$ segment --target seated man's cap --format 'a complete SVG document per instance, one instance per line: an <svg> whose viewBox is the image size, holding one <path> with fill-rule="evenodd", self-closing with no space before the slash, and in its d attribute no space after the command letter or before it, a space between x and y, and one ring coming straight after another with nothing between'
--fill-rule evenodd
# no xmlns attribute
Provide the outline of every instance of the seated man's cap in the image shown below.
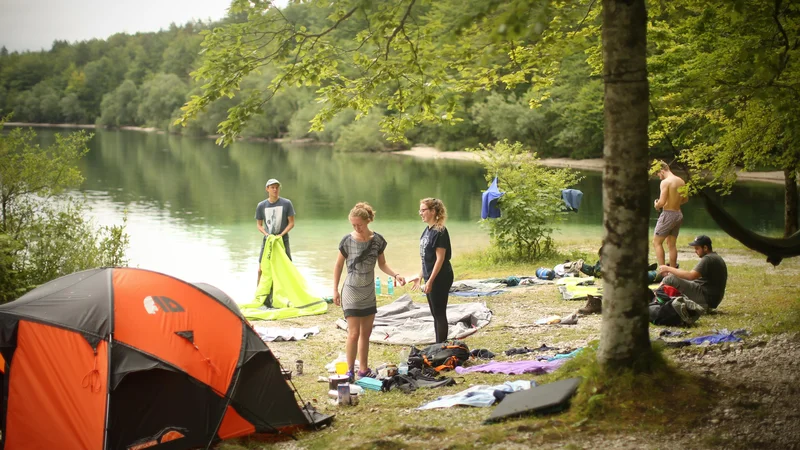
<svg viewBox="0 0 800 450"><path fill-rule="evenodd" d="M698 235L693 241L688 244L690 246L707 246L711 247L712 243L711 238L705 235Z"/></svg>
<svg viewBox="0 0 800 450"><path fill-rule="evenodd" d="M271 186L269 185L278 184L280 187L281 183L276 179L272 178L268 180L266 184L266 188L267 187Z"/></svg>

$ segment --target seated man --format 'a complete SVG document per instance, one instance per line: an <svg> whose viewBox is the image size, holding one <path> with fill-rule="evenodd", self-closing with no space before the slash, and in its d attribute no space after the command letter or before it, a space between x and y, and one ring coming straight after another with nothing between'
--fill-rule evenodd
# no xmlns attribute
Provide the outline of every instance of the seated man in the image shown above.
<svg viewBox="0 0 800 450"><path fill-rule="evenodd" d="M690 271L663 265L658 268L658 272L664 276L662 284L674 287L679 290L682 294L707 309L714 309L720 304L725 292L727 281L727 267L724 261L712 248L712 241L708 236L700 235L688 245L694 247L695 252L700 258L700 262Z"/></svg>

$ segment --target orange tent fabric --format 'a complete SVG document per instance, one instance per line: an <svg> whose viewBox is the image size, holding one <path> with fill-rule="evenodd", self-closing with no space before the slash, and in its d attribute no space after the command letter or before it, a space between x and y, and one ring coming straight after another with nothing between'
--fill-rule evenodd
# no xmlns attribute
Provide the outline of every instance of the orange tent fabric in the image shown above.
<svg viewBox="0 0 800 450"><path fill-rule="evenodd" d="M318 425L332 420L308 407L301 408L283 377L278 361L241 314L233 301L219 289L203 283L192 284L157 272L130 268L102 268L71 274L42 285L13 302L0 306L0 365L3 369L1 422L2 449L113 449L136 450L147 448L187 449L210 446L221 440L256 433L273 433Z"/></svg>

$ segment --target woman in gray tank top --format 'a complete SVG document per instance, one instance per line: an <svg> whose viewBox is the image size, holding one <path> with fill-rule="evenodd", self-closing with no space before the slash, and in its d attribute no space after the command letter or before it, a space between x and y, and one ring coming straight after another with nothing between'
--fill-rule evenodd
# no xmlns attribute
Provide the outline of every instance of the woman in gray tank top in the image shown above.
<svg viewBox="0 0 800 450"><path fill-rule="evenodd" d="M389 267L385 259L384 253L387 243L383 236L369 229L369 224L374 220L375 212L368 203L362 202L355 205L348 216L354 231L343 237L339 246L339 253L334 269L334 304L342 307L348 326L348 333L346 345L346 355L348 366L348 376L355 378L354 368L356 356L358 356L360 368L358 377L375 377L368 364L369 341L377 308L374 282L376 264L388 275L395 278L400 286L405 284L405 279ZM340 293L338 288L343 267L347 263L347 275Z"/></svg>

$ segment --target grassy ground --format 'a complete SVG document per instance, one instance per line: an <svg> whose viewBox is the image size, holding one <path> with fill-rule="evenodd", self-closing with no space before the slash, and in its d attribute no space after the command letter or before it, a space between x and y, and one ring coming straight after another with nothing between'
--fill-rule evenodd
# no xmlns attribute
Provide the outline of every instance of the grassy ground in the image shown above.
<svg viewBox="0 0 800 450"><path fill-rule="evenodd" d="M627 377L623 374L613 383L608 383L609 374L596 373L591 346L599 338L600 316L582 317L575 326L534 326L535 320L548 315L565 315L582 306L583 302L562 300L554 286L521 287L499 296L482 298L494 314L492 323L466 340L471 348L488 348L499 356L495 360L527 360L531 355L506 356L501 352L512 347L537 347L543 344L564 348L589 347L585 354L553 374L548 376L472 374L457 378L458 385L434 390L421 390L410 394L367 392L356 407L337 407L327 401L327 383L316 382L319 376L328 376L323 367L344 350L345 332L335 328L334 322L342 312L333 305L326 315L281 321L278 326L320 326L321 333L302 342L273 343L269 345L286 367L293 369L296 358L305 361L304 375L292 377L302 401L310 402L322 412L336 415L332 426L322 430L299 433L295 440L269 444L248 438L223 443L217 448L227 450L267 448L364 448L389 449L412 448L528 448L532 445L565 443L568 449L583 436L639 430L657 434L680 426L672 418L681 417L681 422L689 423L704 414L715 400L707 391L703 380L684 374L670 362L670 350L657 350L662 367L653 376ZM690 331L690 336L699 336L721 328L746 328L757 335L800 330L800 259L790 259L775 268L765 262L763 257L747 250L731 239L712 236L717 250L728 262L729 280L725 299L715 314L704 316ZM423 411L414 409L442 395L456 393L474 384L497 384L516 379L533 379L540 383L570 376L580 373L586 380L569 411L555 416L521 418L490 425L481 424L493 408L460 407ZM499 263L488 260L485 254L472 254L454 261L457 280L533 274L539 266L551 267L565 259L583 258L592 263L596 260L597 241L574 237L564 237L559 240L560 255L532 264ZM372 344L369 363L373 367L385 362L398 363L399 346ZM682 267L693 267L698 260L689 247L678 256ZM651 335L654 340L663 328L652 326ZM451 302L468 302L476 300L451 297ZM382 296L378 305L389 303L392 299ZM395 298L405 293L405 288L397 288ZM424 297L415 294L414 300L424 304Z"/></svg>

